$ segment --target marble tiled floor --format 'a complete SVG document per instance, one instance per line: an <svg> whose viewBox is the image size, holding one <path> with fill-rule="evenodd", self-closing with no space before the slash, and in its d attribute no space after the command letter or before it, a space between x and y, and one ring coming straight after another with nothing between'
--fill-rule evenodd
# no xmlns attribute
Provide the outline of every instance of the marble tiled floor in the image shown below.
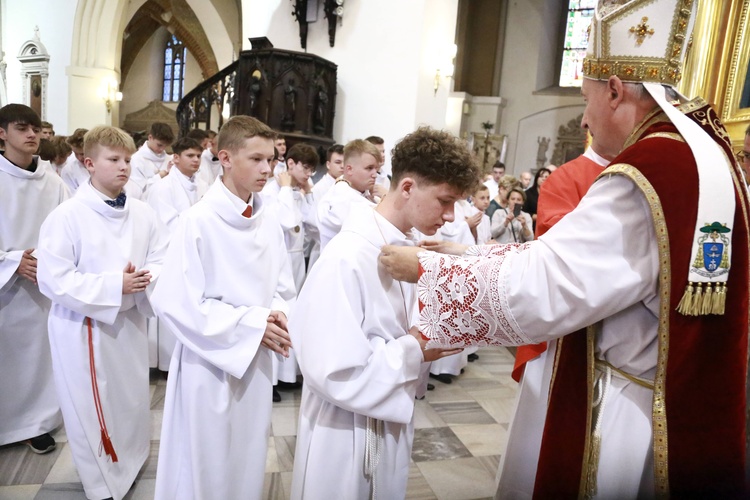
<svg viewBox="0 0 750 500"><path fill-rule="evenodd" d="M479 351L480 359L466 367L465 373L448 385L431 380L436 387L424 400L416 402L415 419L415 436L407 495L409 499L465 500L493 497L495 490L495 479L500 457L506 445L508 425L512 413L517 385L510 377L514 356L504 348L486 348ZM0 446L0 500L84 500L85 496L74 466L64 431L60 429L54 434L59 446L53 453L40 456L31 453L25 445ZM281 392L282 402L273 404L272 435L269 441L264 498L270 499L288 499L290 490L297 421L301 389ZM166 381L157 375L152 381L152 443L151 454L126 500L153 499L153 494Z"/></svg>

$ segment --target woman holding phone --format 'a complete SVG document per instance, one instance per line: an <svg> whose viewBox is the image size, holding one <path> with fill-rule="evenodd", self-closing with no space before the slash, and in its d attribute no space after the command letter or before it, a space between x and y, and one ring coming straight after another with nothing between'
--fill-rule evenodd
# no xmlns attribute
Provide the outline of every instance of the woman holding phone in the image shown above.
<svg viewBox="0 0 750 500"><path fill-rule="evenodd" d="M532 228L532 218L528 213L521 211L526 199L526 194L521 188L515 187L508 191L506 196L508 203L504 208L499 209L494 212L491 221L491 230L492 238L499 243L523 243L534 239Z"/></svg>

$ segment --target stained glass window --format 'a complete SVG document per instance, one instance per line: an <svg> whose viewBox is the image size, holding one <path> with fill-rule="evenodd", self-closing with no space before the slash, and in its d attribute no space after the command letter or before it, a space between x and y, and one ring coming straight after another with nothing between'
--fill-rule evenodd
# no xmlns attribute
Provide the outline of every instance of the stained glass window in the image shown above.
<svg viewBox="0 0 750 500"><path fill-rule="evenodd" d="M582 65L586 52L589 30L597 0L569 0L566 24L559 84L560 87L580 87L582 80Z"/></svg>
<svg viewBox="0 0 750 500"><path fill-rule="evenodd" d="M163 96L163 101L168 102L175 102L181 100L183 93L186 49L183 43L172 34L167 43L164 52L164 73Z"/></svg>

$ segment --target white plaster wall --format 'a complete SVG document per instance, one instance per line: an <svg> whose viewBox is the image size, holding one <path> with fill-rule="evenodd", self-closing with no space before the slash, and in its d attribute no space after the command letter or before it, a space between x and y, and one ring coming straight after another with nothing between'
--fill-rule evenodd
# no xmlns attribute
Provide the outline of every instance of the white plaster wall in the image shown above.
<svg viewBox="0 0 750 500"><path fill-rule="evenodd" d="M539 137L546 137L551 139L546 154L546 161L544 166L550 164L560 125L566 126L570 120L574 119L583 112L584 106L580 105L558 107L542 111L522 118L518 123L517 144L516 149L517 153L514 165L514 173L517 174L524 171L532 171L537 169L537 157L539 145L537 141Z"/></svg>
<svg viewBox="0 0 750 500"><path fill-rule="evenodd" d="M387 151L401 138L422 123L444 128L449 90L446 80L437 95L433 96L434 67L431 71L432 41L438 39L452 43L455 36L457 0L382 0L376 1L346 1L342 25L337 27L335 48L329 46L327 24L321 7L317 21L308 27L307 51L338 64L338 82L334 138L343 143L356 138L378 135L384 138ZM250 49L248 37L267 36L276 48L301 51L298 26L291 16L292 7L288 0L244 0L243 5L243 50ZM387 158L386 169L391 164Z"/></svg>
<svg viewBox="0 0 750 500"><path fill-rule="evenodd" d="M127 114L137 111L145 107L149 102L162 99L163 79L163 52L166 41L171 36L165 28L158 28L142 47L132 65L126 80L122 86L123 100L120 104L119 124L124 123ZM184 93L187 93L203 80L198 63L188 50L186 59ZM167 102L165 104L176 109L176 103L172 106Z"/></svg>
<svg viewBox="0 0 750 500"><path fill-rule="evenodd" d="M502 110L498 133L508 135L509 145L506 165L509 173L517 174L535 165L537 149L536 141L538 136L556 134L558 126L566 124L571 117L564 111L556 111L543 115L551 121L525 119L547 110L564 109L568 106L578 106L582 109L583 101L580 96L548 95L534 95L534 91L539 90L551 83L555 52L551 53L558 38L551 33L557 29L559 19L551 4L556 3L545 0L511 0L508 5L508 13L500 92L500 96L505 100L505 106ZM550 154L554 144L554 137L550 147Z"/></svg>
<svg viewBox="0 0 750 500"><path fill-rule="evenodd" d="M8 102L22 103L23 89L20 75L21 65L17 58L21 45L28 40L33 39L35 26L39 26L41 42L50 54L46 120L54 124L56 133L65 134L72 132L68 127L68 79L65 68L70 64L71 52L71 42L76 4L76 0L11 0L5 2L0 31L2 38L2 47L5 52Z"/></svg>

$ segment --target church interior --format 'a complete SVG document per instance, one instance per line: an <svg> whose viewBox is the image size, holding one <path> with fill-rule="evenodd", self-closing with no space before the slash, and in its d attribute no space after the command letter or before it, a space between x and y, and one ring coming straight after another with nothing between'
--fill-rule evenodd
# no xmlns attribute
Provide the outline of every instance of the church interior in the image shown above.
<svg viewBox="0 0 750 500"><path fill-rule="evenodd" d="M515 175L568 161L583 153L588 137L580 125L584 107L580 86L586 31L596 1L506 0L155 0L0 0L0 106L17 102L29 105L61 135L102 124L118 126L131 133L144 133L154 121L168 122L179 135L194 127L217 130L232 114L256 115L287 137L287 144L304 141L323 148L374 135L384 138L386 150L421 124L448 131L465 139L487 173L496 161L505 162L507 174ZM514 352L504 348L484 348L453 385L440 384L416 405L416 431L407 498L471 499L492 497L518 384L510 378ZM689 98L700 96L710 103L726 126L736 151L740 151L750 117L750 0L702 0L699 5L693 38L679 90ZM34 455L23 446L0 446L0 499L85 499L62 429L54 435L60 446L49 455ZM300 396L298 389L282 392L282 402L274 404L264 492L265 498L288 498ZM151 375L152 454L126 499L153 499L165 383L158 375Z"/></svg>

